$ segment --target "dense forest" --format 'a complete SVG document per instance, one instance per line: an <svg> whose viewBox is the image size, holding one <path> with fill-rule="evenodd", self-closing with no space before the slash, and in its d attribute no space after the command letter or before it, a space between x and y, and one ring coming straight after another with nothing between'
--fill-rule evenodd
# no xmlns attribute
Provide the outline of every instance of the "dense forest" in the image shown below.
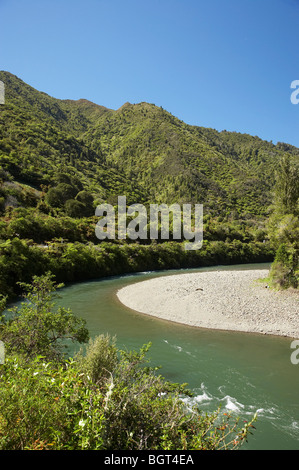
<svg viewBox="0 0 299 470"><path fill-rule="evenodd" d="M0 449L203 449L238 448L251 431L252 422L240 427L227 416L213 415L202 417L197 410L187 416L179 396L189 392L182 386L168 382L146 363L147 345L137 352L118 351L112 338L101 336L91 342L83 322L66 309L54 310L53 297L59 284L139 271L262 262L273 262L267 282L271 288L298 288L299 223L298 186L299 149L285 143L272 144L254 136L188 125L161 108L149 103L125 104L117 110L108 109L83 99L77 101L56 99L36 90L9 72L0 72L0 80L5 84L5 104L0 105L0 306L3 311L8 303L25 292L25 301L19 310L1 317L0 338L7 346L6 367L0 369ZM141 203L146 207L153 203L204 204L204 232L202 249L185 251L183 239L175 239L170 229L170 239L98 240L94 230L98 221L94 211L99 204L106 203L116 207L118 196L126 196L127 204ZM60 351L64 339L88 344L87 351L70 360Z"/></svg>
<svg viewBox="0 0 299 470"><path fill-rule="evenodd" d="M278 248L276 239L269 227L269 221L275 210L275 176L284 157L294 169L299 152L297 148L283 143L273 144L252 136L187 125L163 109L150 103L124 104L119 110L111 110L82 99L77 101L56 99L34 89L9 72L0 72L0 79L5 85L5 104L0 106L0 211L1 267L0 284L2 294L10 297L20 293L16 281L29 282L34 274L40 275L49 270L64 282L139 270L267 261L272 261ZM152 203L204 204L204 242L202 250L192 253L186 253L180 240L131 241L100 242L95 235L95 208L102 203L117 204L118 195L126 195L127 204L141 203L147 206Z"/></svg>
<svg viewBox="0 0 299 470"><path fill-rule="evenodd" d="M229 216L248 219L253 216L267 216L271 202L275 168L280 157L285 154L298 156L298 149L283 143L273 144L252 136L226 132L219 132L186 124L159 107L149 103L126 104L116 111L107 109L85 100L58 100L35 90L10 73L0 72L0 78L5 84L5 105L1 105L1 128L0 143L2 178L11 178L20 185L28 197L26 185L37 190L28 203L34 204L34 197L39 200L72 215L71 204L65 205L68 200L86 203L83 195L77 195L83 190L93 197L95 204L102 201L115 202L116 195L125 194L129 203L136 202L163 202L204 203L206 212L212 216ZM79 206L83 215L89 214L88 209ZM42 197L47 193L46 202Z"/></svg>

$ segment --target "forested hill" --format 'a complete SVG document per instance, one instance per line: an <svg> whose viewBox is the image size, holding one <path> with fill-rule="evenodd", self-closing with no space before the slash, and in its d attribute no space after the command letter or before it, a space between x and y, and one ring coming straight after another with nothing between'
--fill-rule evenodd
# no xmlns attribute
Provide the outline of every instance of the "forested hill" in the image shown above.
<svg viewBox="0 0 299 470"><path fill-rule="evenodd" d="M34 197L39 198L41 189L48 195L47 203L63 212L67 201L77 201L77 205L68 203L69 213L80 214L80 208L87 217L96 204L103 201L116 202L118 195L126 195L128 202L204 203L205 213L228 215L233 214L237 217L267 216L272 197L274 174L278 159L285 153L299 154L299 149L284 143L274 144L249 135L210 129L188 125L160 107L144 102L136 104L126 103L117 110L112 110L85 100L58 100L34 89L9 72L0 72L0 79L5 85L5 104L0 106L0 161L2 185L2 205L35 204ZM22 186L22 198L18 195L17 184ZM26 187L34 188L36 193L26 193ZM82 202L88 209L89 213L84 213ZM7 189L14 184L16 192ZM87 205L87 194L92 197Z"/></svg>

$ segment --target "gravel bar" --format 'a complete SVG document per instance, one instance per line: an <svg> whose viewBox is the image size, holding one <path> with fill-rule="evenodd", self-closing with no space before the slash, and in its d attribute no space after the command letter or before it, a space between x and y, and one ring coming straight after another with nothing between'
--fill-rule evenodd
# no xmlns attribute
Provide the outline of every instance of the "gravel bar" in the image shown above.
<svg viewBox="0 0 299 470"><path fill-rule="evenodd" d="M299 338L299 298L298 291L293 289L282 291L276 291L269 288L266 283L259 281L268 277L269 271L264 270L217 271L190 273L159 277L149 280L138 282L120 289L117 293L118 299L126 306L135 311L170 321L196 327L224 330L228 330L284 336L295 338Z"/></svg>

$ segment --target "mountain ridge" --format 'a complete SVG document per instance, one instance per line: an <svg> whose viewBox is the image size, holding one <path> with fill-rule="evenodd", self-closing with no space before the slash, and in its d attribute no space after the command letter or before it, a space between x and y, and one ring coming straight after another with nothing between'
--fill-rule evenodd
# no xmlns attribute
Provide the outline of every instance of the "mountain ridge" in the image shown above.
<svg viewBox="0 0 299 470"><path fill-rule="evenodd" d="M187 124L155 104L144 102L133 104L127 102L115 111L82 98L78 100L53 98L43 92L36 90L11 73L2 71L0 77L5 85L5 104L0 107L1 130L0 139L0 159L2 170L16 180L20 179L31 184L55 187L58 173L65 172L81 179L84 189L93 194L95 202L103 201L114 202L117 194L125 194L130 202L203 203L208 213L226 215L234 213L239 217L266 216L271 205L274 180L273 175L279 158L285 153L299 156L299 149L286 143L273 144L258 137L236 132L221 131Z"/></svg>

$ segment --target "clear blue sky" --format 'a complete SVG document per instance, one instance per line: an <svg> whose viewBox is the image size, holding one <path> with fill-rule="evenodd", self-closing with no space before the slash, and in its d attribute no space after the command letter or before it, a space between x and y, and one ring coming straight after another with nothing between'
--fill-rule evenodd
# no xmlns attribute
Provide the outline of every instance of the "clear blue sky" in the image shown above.
<svg viewBox="0 0 299 470"><path fill-rule="evenodd" d="M291 103L291 82L299 79L299 0L64 0L0 0L0 69L9 71L37 89L57 98L79 99L84 98L116 110L126 102L136 103L146 101L162 107L189 124L252 134L267 140L288 142L299 147L299 106Z"/></svg>

